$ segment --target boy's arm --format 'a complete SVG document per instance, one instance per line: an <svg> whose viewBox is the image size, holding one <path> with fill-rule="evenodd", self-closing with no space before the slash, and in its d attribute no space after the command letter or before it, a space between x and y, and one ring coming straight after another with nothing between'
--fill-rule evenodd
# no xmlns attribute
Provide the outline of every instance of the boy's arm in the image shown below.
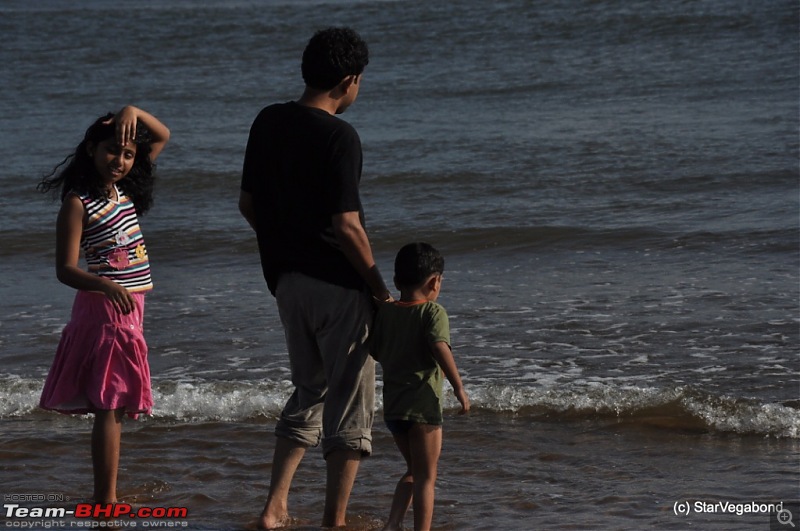
<svg viewBox="0 0 800 531"><path fill-rule="evenodd" d="M448 380L453 388L456 397L461 405L461 409L458 414L463 414L469 411L470 407L469 399L464 389L450 346L445 341L438 341L431 344L433 355Z"/></svg>

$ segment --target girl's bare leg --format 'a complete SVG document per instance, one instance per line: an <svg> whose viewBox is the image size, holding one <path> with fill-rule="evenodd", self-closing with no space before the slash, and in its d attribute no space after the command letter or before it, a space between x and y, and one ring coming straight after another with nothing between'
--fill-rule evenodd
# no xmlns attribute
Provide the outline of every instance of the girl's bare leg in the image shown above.
<svg viewBox="0 0 800 531"><path fill-rule="evenodd" d="M409 447L411 459L411 471L413 475L413 497L414 525L415 531L430 531L432 521L438 461L441 452L442 436L442 427L437 425L415 424L409 432Z"/></svg>
<svg viewBox="0 0 800 531"><path fill-rule="evenodd" d="M99 410L95 412L95 416L91 439L92 458L94 477L94 489L93 498L96 503L117 503L116 491L120 452L122 419L124 414L123 408L116 410Z"/></svg>

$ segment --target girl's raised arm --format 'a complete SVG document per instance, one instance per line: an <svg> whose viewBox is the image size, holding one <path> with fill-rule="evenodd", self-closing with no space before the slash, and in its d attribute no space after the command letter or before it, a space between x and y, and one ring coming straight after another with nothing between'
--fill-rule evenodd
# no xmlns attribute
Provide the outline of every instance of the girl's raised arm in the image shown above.
<svg viewBox="0 0 800 531"><path fill-rule="evenodd" d="M147 112L139 108L129 105L124 107L116 114L112 120L116 123L116 132L117 140L122 146L135 139L137 122L141 121L151 133L151 152L150 156L151 162L154 162L167 143L170 137L170 131L165 125L154 116Z"/></svg>

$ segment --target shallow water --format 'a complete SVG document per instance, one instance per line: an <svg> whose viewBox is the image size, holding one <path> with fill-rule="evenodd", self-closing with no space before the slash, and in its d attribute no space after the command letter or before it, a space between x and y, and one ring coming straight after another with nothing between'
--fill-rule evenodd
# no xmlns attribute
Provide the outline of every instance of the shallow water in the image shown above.
<svg viewBox="0 0 800 531"><path fill-rule="evenodd" d="M673 503L683 500L714 502L772 501L795 498L797 440L715 435L671 425L668 419L651 418L643 422L615 419L554 420L533 415L488 413L479 409L468 418L446 417L445 439L438 483L434 526L438 529L631 529L636 528L767 529L769 515L695 514L680 518L673 513ZM269 433L269 421L166 423L148 421L125 426L119 496L123 502L152 507L189 507L188 523L195 529L252 529L266 496L274 438ZM84 500L86 484L91 482L88 449L88 420L81 425L37 413L35 437L22 422L3 432L2 454L9 492L53 492ZM394 483L404 469L386 428L376 427L375 454L363 463L351 500L349 529L380 529L388 510ZM296 477L290 503L296 529L312 528L319 522L324 486L324 467L320 452L310 451Z"/></svg>
<svg viewBox="0 0 800 531"><path fill-rule="evenodd" d="M34 192L35 183L73 148L93 117L131 102L150 110L170 126L173 138L161 158L155 208L142 220L157 289L149 296L146 325L156 402L152 418L126 423L120 489L127 500L155 506L187 506L194 529L251 528L266 494L274 439L270 430L290 389L282 330L260 272L253 236L235 208L248 126L263 105L300 96L299 54L313 30L332 24L352 24L370 43L371 60L358 101L344 116L361 134L365 160L362 193L371 241L387 278L395 250L410 240L427 240L442 250L447 260L442 302L450 314L454 351L476 411L467 419L447 417L435 525L442 529L768 528L766 515L702 512L675 516L676 501L779 502L800 499L800 422L798 162L800 12L795 2L717 1L675 4L642 0L461 2L456 5L346 0L323 2L181 0L167 4L128 2L124 11L95 0L75 5L11 0L0 6L3 127L0 223L0 461L2 494L51 493L83 500L89 493L88 420L38 412L36 403L74 294L55 280L52 265L56 204ZM374 456L363 464L351 505L350 528L380 529L401 464L387 432L377 425ZM312 451L299 473L291 500L297 528L315 527L320 515L322 458Z"/></svg>

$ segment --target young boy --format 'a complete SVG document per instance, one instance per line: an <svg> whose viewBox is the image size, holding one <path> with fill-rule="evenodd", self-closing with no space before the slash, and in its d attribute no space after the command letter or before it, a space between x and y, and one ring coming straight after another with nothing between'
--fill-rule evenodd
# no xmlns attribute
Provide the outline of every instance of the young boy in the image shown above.
<svg viewBox="0 0 800 531"><path fill-rule="evenodd" d="M441 288L444 260L436 249L425 243L412 243L403 247L396 256L394 281L401 294L400 300L380 305L373 332L372 355L381 363L383 370L384 419L408 467L397 485L388 522L384 529L401 529L403 519L413 499L414 527L417 531L430 529L433 512L435 482L442 441L442 409L443 373L448 379L461 406L460 415L469 411L470 405L451 351L448 317L444 308L436 302Z"/></svg>

